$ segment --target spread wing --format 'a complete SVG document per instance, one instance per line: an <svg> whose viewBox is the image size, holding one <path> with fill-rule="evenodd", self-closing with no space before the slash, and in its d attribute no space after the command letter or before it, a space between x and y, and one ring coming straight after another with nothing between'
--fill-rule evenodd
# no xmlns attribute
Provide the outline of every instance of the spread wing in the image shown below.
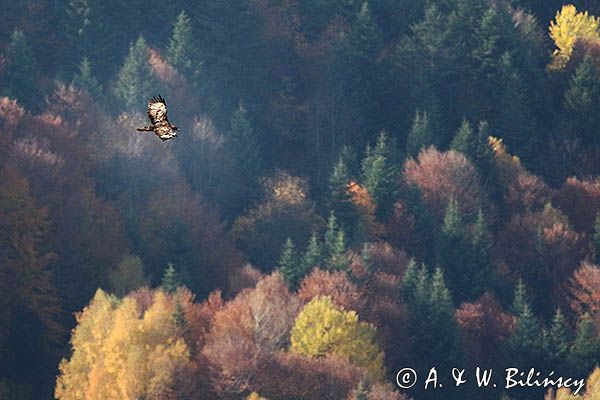
<svg viewBox="0 0 600 400"><path fill-rule="evenodd" d="M153 125L170 125L167 116L167 109L165 100L159 95L158 97L152 97L148 102L147 110L149 119Z"/></svg>

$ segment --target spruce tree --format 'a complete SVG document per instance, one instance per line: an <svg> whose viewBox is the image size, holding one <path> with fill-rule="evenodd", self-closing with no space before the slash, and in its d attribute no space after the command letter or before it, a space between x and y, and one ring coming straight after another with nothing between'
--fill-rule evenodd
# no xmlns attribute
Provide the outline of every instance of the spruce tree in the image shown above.
<svg viewBox="0 0 600 400"><path fill-rule="evenodd" d="M422 112L417 109L407 138L406 149L407 155L411 157L416 157L421 149L434 144L434 140L433 131L430 122L429 114L425 111Z"/></svg>
<svg viewBox="0 0 600 400"><path fill-rule="evenodd" d="M262 170L263 165L260 148L255 132L248 117L247 111L241 102L231 118L229 134L229 147L231 154L235 161L235 165L238 172L249 186L255 187L255 183Z"/></svg>
<svg viewBox="0 0 600 400"><path fill-rule="evenodd" d="M600 211L596 216L594 226L593 243L594 257L594 261L596 265L600 265Z"/></svg>
<svg viewBox="0 0 600 400"><path fill-rule="evenodd" d="M381 216L385 215L391 208L398 193L399 177L398 165L399 161L392 146L386 132L382 131L378 137L375 147L367 146L364 159L362 161L362 184L372 197L377 207L377 214Z"/></svg>
<svg viewBox="0 0 600 400"><path fill-rule="evenodd" d="M173 27L173 32L168 45L166 54L167 60L170 64L189 79L191 83L196 83L200 73L201 63L197 49L194 44L191 21L185 11L181 11L176 20Z"/></svg>
<svg viewBox="0 0 600 400"><path fill-rule="evenodd" d="M589 314L585 313L581 318L578 324L575 338L572 344L568 359L571 373L578 376L583 376L589 372L597 363L600 358L600 338L596 333L596 329L593 321Z"/></svg>
<svg viewBox="0 0 600 400"><path fill-rule="evenodd" d="M453 199L447 207L442 226L438 234L435 251L437 264L447 272L449 277L449 287L458 303L470 298L470 293L474 277L472 267L469 262L469 248L464 226L457 203Z"/></svg>
<svg viewBox="0 0 600 400"><path fill-rule="evenodd" d="M557 372L564 372L567 367L569 353L571 341L570 334L565 317L558 308L550 325L549 329L544 332L544 349L547 359L547 363L546 364L549 369L557 370Z"/></svg>
<svg viewBox="0 0 600 400"><path fill-rule="evenodd" d="M281 254L278 263L278 270L291 288L297 288L304 274L303 269L298 259L294 244L291 238L288 238L282 248Z"/></svg>
<svg viewBox="0 0 600 400"><path fill-rule="evenodd" d="M471 267L466 270L472 274L472 282L471 287L467 286L468 290L467 296L471 300L475 299L485 292L486 288L494 286L495 282L492 265L491 257L492 241L490 232L483 212L480 208L478 212L477 217L472 229L471 243L468 264Z"/></svg>
<svg viewBox="0 0 600 400"><path fill-rule="evenodd" d="M600 69L592 59L588 55L578 66L570 80L565 95L565 108L567 115L568 125L567 130L573 139L579 139L599 143L600 141L597 137L597 133L600 129L600 119L597 114L597 105L600 101Z"/></svg>
<svg viewBox="0 0 600 400"><path fill-rule="evenodd" d="M531 368L532 365L543 365L545 357L543 346L543 335L540 323L533 313L527 298L526 289L520 280L515 291L515 295L512 308L516 316L516 326L511 336L506 340L504 349L505 361L512 366L522 369Z"/></svg>
<svg viewBox="0 0 600 400"><path fill-rule="evenodd" d="M79 66L79 71L74 76L72 82L73 86L78 89L87 91L90 96L95 99L99 98L102 92L102 87L98 81L92 73L91 63L87 57L84 57L81 62Z"/></svg>
<svg viewBox="0 0 600 400"><path fill-rule="evenodd" d="M462 153L468 158L480 169L481 173L485 176L489 175L491 169L494 161L494 155L492 150L488 143L489 130L489 124L485 121L480 122L478 126L477 131L473 130L469 121L465 119L461 125L451 144L452 149Z"/></svg>
<svg viewBox="0 0 600 400"><path fill-rule="evenodd" d="M166 292L171 294L176 292L178 287L182 285L178 275L172 263L168 263L168 266L165 271L162 278L161 284L161 288Z"/></svg>
<svg viewBox="0 0 600 400"><path fill-rule="evenodd" d="M149 58L148 47L144 38L141 35L135 42L130 44L129 53L126 58L123 65L118 74L116 84L114 90L114 94L119 101L128 109L132 110L139 106L139 104L150 96L153 85L153 81L148 60Z"/></svg>
<svg viewBox="0 0 600 400"><path fill-rule="evenodd" d="M329 179L329 207L339 219L342 227L349 232L353 231L357 221L356 220L358 216L357 211L352 201L352 197L348 190L348 184L350 180L348 170L343 158L341 156L335 165Z"/></svg>
<svg viewBox="0 0 600 400"><path fill-rule="evenodd" d="M15 29L10 36L10 41L6 50L6 63L3 80L4 84L3 95L16 99L27 107L31 107L37 105L38 85L36 80L37 70L37 64L32 50L22 31Z"/></svg>
<svg viewBox="0 0 600 400"><path fill-rule="evenodd" d="M324 249L326 254L330 254L333 250L337 236L338 229L339 229L335 213L331 210L327 223L327 228L324 237Z"/></svg>
<svg viewBox="0 0 600 400"><path fill-rule="evenodd" d="M527 98L527 88L509 52L505 52L501 57L498 66L495 82L503 82L502 86L497 84L495 88L496 95L492 96L495 108L499 110L490 117L494 129L510 148L518 150L526 156L533 156L537 151L535 147L537 139L535 130L533 114Z"/></svg>
<svg viewBox="0 0 600 400"><path fill-rule="evenodd" d="M314 232L309 241L307 247L302 259L302 270L306 273L310 273L311 269L316 266L321 266L322 261L322 249L316 234Z"/></svg>
<svg viewBox="0 0 600 400"><path fill-rule="evenodd" d="M431 276L424 265L420 267L411 262L403 280L403 290L409 313L408 318L408 332L411 332L413 347L413 362L418 371L428 371L434 364L439 371L447 370L461 359L458 329L454 316L453 300L444 282L444 275L441 269L436 269Z"/></svg>
<svg viewBox="0 0 600 400"><path fill-rule="evenodd" d="M334 243L329 254L329 257L327 261L328 267L330 270L337 271L346 271L346 270L350 263L350 260L346 254L347 251L346 246L346 240L344 231L341 229L339 229L336 234Z"/></svg>

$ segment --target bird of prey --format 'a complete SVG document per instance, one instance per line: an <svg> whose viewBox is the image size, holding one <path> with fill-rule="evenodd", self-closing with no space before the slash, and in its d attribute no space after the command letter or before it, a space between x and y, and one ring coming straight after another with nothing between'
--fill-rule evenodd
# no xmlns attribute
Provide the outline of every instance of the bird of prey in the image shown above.
<svg viewBox="0 0 600 400"><path fill-rule="evenodd" d="M162 140L165 141L173 138L177 136L178 127L170 123L167 116L167 109L165 100L160 95L157 97L153 97L148 101L147 110L148 115L151 125L136 129L139 131L145 131L152 132Z"/></svg>

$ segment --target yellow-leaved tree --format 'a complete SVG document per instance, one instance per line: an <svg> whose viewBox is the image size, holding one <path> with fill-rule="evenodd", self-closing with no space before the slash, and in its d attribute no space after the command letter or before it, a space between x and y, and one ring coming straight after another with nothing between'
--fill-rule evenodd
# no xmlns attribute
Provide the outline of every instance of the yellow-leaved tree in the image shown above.
<svg viewBox="0 0 600 400"><path fill-rule="evenodd" d="M328 355L333 355L347 360L353 364L363 368L371 378L378 380L383 379L384 375L383 358L383 353L375 341L376 328L371 324L359 321L358 316L355 311L347 311L334 305L331 298L327 297L316 297L304 307L297 317L291 332L291 352L313 357L322 357Z"/></svg>
<svg viewBox="0 0 600 400"><path fill-rule="evenodd" d="M600 19L592 15L589 15L587 11L581 12L577 12L576 7L572 5L564 5L559 13L558 11L554 21L551 21L549 29L551 38L552 38L557 48L554 52L554 58L551 67L557 69L565 67L570 58L577 39L600 39Z"/></svg>
<svg viewBox="0 0 600 400"><path fill-rule="evenodd" d="M269 400L265 398L260 396L260 395L255 392L253 392L245 399L248 400Z"/></svg>
<svg viewBox="0 0 600 400"><path fill-rule="evenodd" d="M580 392L577 396L572 394L572 390L565 388L558 389L556 393L553 391L551 389L545 397L545 400L595 400L600 399L600 368L597 367L591 374L588 378L585 387L585 393Z"/></svg>
<svg viewBox="0 0 600 400"><path fill-rule="evenodd" d="M90 304L77 318L78 324L73 332L72 341L73 353L70 360L64 359L59 366L60 371L55 392L56 398L61 400L128 399L159 399L172 398L176 393L176 382L191 366L188 348L180 334L173 317L175 310L174 300L159 290L155 293L152 305L144 312L134 298L129 296L120 301L99 289Z"/></svg>

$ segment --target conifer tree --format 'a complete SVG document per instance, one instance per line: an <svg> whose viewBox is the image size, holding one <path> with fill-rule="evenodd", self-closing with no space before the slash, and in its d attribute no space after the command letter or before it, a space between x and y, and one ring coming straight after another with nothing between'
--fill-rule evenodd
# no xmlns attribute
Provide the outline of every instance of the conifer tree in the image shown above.
<svg viewBox="0 0 600 400"><path fill-rule="evenodd" d="M463 222L457 205L455 201L451 201L448 206L445 214L443 224L439 232L436 242L436 256L437 264L447 272L449 277L449 286L455 297L458 303L470 298L470 290L472 286L473 275L472 266L469 262L469 252L468 243Z"/></svg>
<svg viewBox="0 0 600 400"><path fill-rule="evenodd" d="M594 367L600 357L600 338L597 336L593 321L589 314L585 313L581 318L577 326L576 334L571 347L568 359L571 372L579 375L584 375Z"/></svg>
<svg viewBox="0 0 600 400"><path fill-rule="evenodd" d="M453 300L444 282L444 275L441 269L437 269L431 276L424 265L419 267L416 263L411 262L403 280L403 287L404 297L407 303L409 311L408 324L413 339L413 361L420 370L425 371L431 368L428 363L432 362L442 370L460 361L458 329L454 316Z"/></svg>
<svg viewBox="0 0 600 400"><path fill-rule="evenodd" d="M324 237L324 249L326 254L330 254L333 249L339 227L338 226L337 219L334 212L331 210L327 223L327 228Z"/></svg>
<svg viewBox="0 0 600 400"><path fill-rule="evenodd" d="M339 227L334 213L331 211L328 221L327 229L325 233L324 241L325 261L325 268L332 270L345 270L350 261L346 255L346 239L344 231Z"/></svg>
<svg viewBox="0 0 600 400"><path fill-rule="evenodd" d="M140 101L150 97L153 79L150 69L148 59L149 55L148 53L149 49L144 38L141 35L135 42L130 44L129 51L124 63L117 76L117 81L114 89L114 93L118 100L120 100L125 107L129 109L134 109L139 106Z"/></svg>
<svg viewBox="0 0 600 400"><path fill-rule="evenodd" d="M593 242L594 256L594 261L596 265L600 265L600 211L596 216L594 226Z"/></svg>
<svg viewBox="0 0 600 400"><path fill-rule="evenodd" d="M412 125L407 138L406 151L409 157L416 157L421 149L430 145L434 144L434 137L429 115L427 111L420 112L422 111L416 110Z"/></svg>
<svg viewBox="0 0 600 400"><path fill-rule="evenodd" d="M168 263L168 266L165 271L162 278L161 286L165 292L170 293L176 293L177 289L181 284L178 274L175 269L172 263Z"/></svg>
<svg viewBox="0 0 600 400"><path fill-rule="evenodd" d="M292 288L296 288L304 274L302 270L302 267L299 262L294 243L291 238L288 238L282 248L281 254L278 263L279 270L282 276Z"/></svg>
<svg viewBox="0 0 600 400"><path fill-rule="evenodd" d="M527 298L525 287L520 280L515 290L515 295L512 308L517 320L515 329L512 334L507 340L505 344L505 353L506 361L518 368L527 368L527 365L543 365L544 360L543 343L543 335L540 323L534 315Z"/></svg>
<svg viewBox="0 0 600 400"><path fill-rule="evenodd" d="M547 358L547 366L552 369L559 371L567 366L569 352L571 340L566 320L560 309L557 309L550 326L549 329L544 332L544 340L543 344L545 353Z"/></svg>
<svg viewBox="0 0 600 400"><path fill-rule="evenodd" d="M478 212L476 220L473 226L471 240L471 249L469 255L469 264L472 266L466 270L473 274L471 286L469 287L468 294L468 299L475 299L485 292L486 288L494 285L495 280L493 275L493 271L491 261L491 257L492 241L490 231L481 208Z"/></svg>
<svg viewBox="0 0 600 400"><path fill-rule="evenodd" d="M377 212L380 216L384 215L391 208L398 192L399 173L398 168L398 161L386 132L382 131L378 137L375 147L367 146L364 159L362 161L362 181L363 185L367 190L377 205Z"/></svg>
<svg viewBox="0 0 600 400"><path fill-rule="evenodd" d="M575 71L569 82L565 95L565 109L567 113L568 124L567 129L572 138L588 141L595 143L600 143L600 141L597 137L597 133L600 128L600 118L597 116L596 107L600 100L600 69L588 55L580 64Z"/></svg>
<svg viewBox="0 0 600 400"><path fill-rule="evenodd" d="M330 270L339 271L345 271L350 263L350 261L346 254L346 240L344 231L341 229L339 229L336 234L335 240L333 246L329 255L328 264Z"/></svg>
<svg viewBox="0 0 600 400"><path fill-rule="evenodd" d="M38 93L38 87L36 79L37 71L37 64L32 50L22 31L15 29L11 35L10 40L6 52L6 63L3 80L4 84L3 95L16 99L21 103L29 107L36 105L36 97Z"/></svg>
<svg viewBox="0 0 600 400"><path fill-rule="evenodd" d="M468 158L480 169L481 173L485 176L489 175L493 162L493 152L488 143L489 129L489 124L484 121L480 122L477 131L474 131L469 121L464 119L457 133L452 142L451 148L462 153Z"/></svg>
<svg viewBox="0 0 600 400"><path fill-rule="evenodd" d="M229 144L232 155L236 161L236 169L241 173L244 180L249 185L255 187L254 183L259 176L262 169L262 161L260 147L254 130L249 119L244 105L240 103L237 109L232 116L230 124Z"/></svg>
<svg viewBox="0 0 600 400"><path fill-rule="evenodd" d="M499 58L495 81L501 81L504 85L496 85L492 99L497 106L497 111L490 117L494 129L504 140L510 148L519 149L526 155L535 154L536 132L534 128L532 110L527 98L528 89L517 66L511 54L507 51Z"/></svg>
<svg viewBox="0 0 600 400"><path fill-rule="evenodd" d="M316 266L320 266L322 259L322 252L321 245L315 233L313 233L309 241L305 252L302 259L302 270L306 273L310 273L311 269Z"/></svg>
<svg viewBox="0 0 600 400"><path fill-rule="evenodd" d="M78 89L87 91L92 98L98 99L102 92L102 87L96 78L93 74L91 64L88 57L84 57L81 62L79 66L79 71L74 76L72 82L73 86Z"/></svg>
<svg viewBox="0 0 600 400"><path fill-rule="evenodd" d="M201 63L197 49L194 44L191 21L185 11L181 11L176 20L173 27L173 32L168 45L166 54L167 60L170 64L187 77L191 83L196 82L200 73Z"/></svg>
<svg viewBox="0 0 600 400"><path fill-rule="evenodd" d="M65 34L70 44L75 50L67 60L68 65L63 66L71 70L84 56L89 57L95 68L104 76L113 69L118 60L126 54L129 35L137 30L132 26L137 24L138 18L130 12L126 13L114 3L110 5L106 1L88 0L69 0L65 2L64 17ZM127 26L121 25L122 19L127 19ZM121 29L113 29L118 25Z"/></svg>
<svg viewBox="0 0 600 400"><path fill-rule="evenodd" d="M351 232L356 224L357 212L352 201L351 195L348 190L348 184L350 180L347 166L343 158L341 156L335 165L329 179L329 207L335 214L339 218L341 226L348 231Z"/></svg>

